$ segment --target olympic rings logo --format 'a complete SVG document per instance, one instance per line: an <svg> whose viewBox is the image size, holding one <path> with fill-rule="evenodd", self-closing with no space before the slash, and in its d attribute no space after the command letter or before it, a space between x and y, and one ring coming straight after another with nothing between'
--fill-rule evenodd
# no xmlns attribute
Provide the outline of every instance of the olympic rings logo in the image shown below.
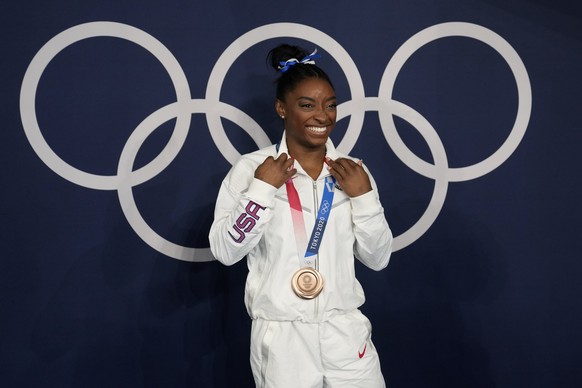
<svg viewBox="0 0 582 388"><path fill-rule="evenodd" d="M225 118L241 127L260 148L272 144L262 128L250 117L238 108L219 101L222 84L231 65L244 51L256 44L269 39L281 37L293 37L313 42L333 56L346 75L352 99L338 106L338 121L348 116L352 118L337 149L348 154L358 140L366 111L378 111L383 133L390 148L410 169L435 181L434 190L427 209L417 222L405 232L395 237L394 251L405 248L423 235L435 221L444 203L449 182L459 182L478 178L498 168L517 148L527 129L532 107L532 93L528 73L520 57L508 42L494 32L479 25L461 22L443 23L426 28L410 38L398 49L389 62L382 77L377 97L365 97L363 82L353 60L337 41L315 28L295 23L277 23L261 26L246 33L234 41L221 55L210 74L204 99L192 99L185 74L174 56L161 42L145 32L129 25L112 22L91 22L75 26L60 33L47 42L33 58L24 76L20 97L20 110L24 131L33 149L44 163L57 174L75 184L96 190L117 190L123 213L136 234L155 250L175 259L197 262L214 260L208 248L194 248L181 246L164 239L147 224L139 212L133 194L133 188L155 177L169 165L181 150L189 130L192 114L205 113L211 137L226 160L232 164L241 156L227 137L220 118ZM91 174L69 165L54 152L43 137L36 116L35 98L40 79L47 66L58 53L71 45L84 39L105 36L119 38L132 42L146 49L159 60L168 73L175 89L176 101L152 113L139 124L130 136L123 149L117 166L117 175L109 176ZM421 47L435 40L453 36L460 36L479 40L496 50L508 64L515 78L518 94L518 108L514 124L507 138L498 150L481 162L461 168L449 168L444 148L436 130L422 115L410 107L392 99L392 91L399 72L409 57ZM167 144L156 158L133 172L132 167L139 149L150 134L161 125L176 118L174 130ZM393 116L397 116L415 126L430 148L434 164L427 163L414 154L403 142L396 129Z"/></svg>
<svg viewBox="0 0 582 388"><path fill-rule="evenodd" d="M323 200L325 201L321 204L321 212L322 214L326 214L330 209L330 204L327 200Z"/></svg>

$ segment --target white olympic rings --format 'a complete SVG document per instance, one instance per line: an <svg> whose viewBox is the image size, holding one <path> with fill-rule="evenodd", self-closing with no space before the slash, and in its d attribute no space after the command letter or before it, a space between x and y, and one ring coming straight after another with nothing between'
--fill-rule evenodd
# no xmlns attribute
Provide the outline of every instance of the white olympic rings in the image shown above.
<svg viewBox="0 0 582 388"><path fill-rule="evenodd" d="M190 92L186 77L178 62L165 46L148 34L136 28L124 24L108 22L94 22L75 26L62 32L54 37L42 47L32 60L25 74L22 85L20 99L21 118L26 136L37 154L46 165L59 175L75 184L89 188L105 190L116 190L120 182L118 176L107 176L91 174L77 169L69 165L56 155L45 140L39 127L36 115L36 92L41 76L52 59L62 50L72 44L87 38L105 36L121 38L138 44L154 55L162 64L169 74L175 89L177 100L180 105L186 105L190 99ZM182 110L178 113L174 131L167 145L158 156L147 165L134 172L138 178L136 184L142 183L151 179L166 168L175 157L183 145L190 126L191 116L189 112Z"/></svg>
<svg viewBox="0 0 582 388"><path fill-rule="evenodd" d="M481 162L471 166L447 169L446 179L451 182L465 181L477 178L490 172L502 164L514 152L524 135L530 118L532 103L531 86L526 68L516 51L501 37L489 29L473 24L457 22L452 22L432 26L414 35L398 49L386 68L379 87L379 95L391 99L393 89L397 75L408 58L423 45L443 37L459 36L477 39L495 49L505 60L509 66L515 78L518 92L518 110L513 128L503 145L492 155ZM435 179L437 172L438 166L427 163L409 150L399 136L391 114L379 110L381 126L386 138L393 141L388 143L397 156L411 169L424 176Z"/></svg>
<svg viewBox="0 0 582 388"><path fill-rule="evenodd" d="M359 138L366 111L378 111L383 132L387 142L396 155L412 170L435 181L432 198L425 212L411 228L394 239L394 252L413 243L430 228L443 206L449 183L478 178L490 172L499 166L514 152L524 135L529 121L532 101L531 88L526 68L515 50L502 38L492 31L474 24L457 22L438 24L419 32L403 44L387 65L379 87L379 97L365 97L362 80L353 60L340 44L326 34L312 27L293 23L274 23L251 30L234 41L218 59L209 77L205 99L192 99L185 74L175 58L164 45L150 35L134 27L115 22L93 22L75 26L55 36L42 47L30 63L23 80L20 98L21 117L25 133L34 150L45 164L60 176L80 186L102 190L117 190L122 209L129 223L142 240L159 252L175 259L198 262L214 260L208 248L191 248L172 243L159 235L145 221L138 210L133 194L133 187L152 179L166 168L181 150L188 132L192 114L205 113L211 136L225 159L232 164L241 156L227 137L221 122L221 116L240 126L261 147L269 145L270 141L263 129L250 117L236 107L220 102L222 84L231 65L245 50L258 43L272 38L291 37L308 40L327 51L338 63L346 75L352 99L338 106L338 121L350 115L350 121L344 136L337 149L348 154ZM37 89L41 76L52 59L66 47L81 40L101 36L111 36L131 41L146 49L158 59L169 74L175 89L177 101L155 111L139 124L126 142L119 159L117 175L109 176L92 174L79 170L63 161L49 146L43 136L37 121L35 102ZM516 119L508 138L496 152L483 161L472 166L449 169L445 150L437 132L425 118L410 107L392 99L392 91L397 75L408 58L418 49L431 41L450 36L464 36L479 40L494 48L508 63L516 80L519 101ZM148 136L164 123L175 118L177 123L167 144L158 156L146 165L134 171L133 167L137 153ZM435 164L427 163L408 149L398 134L393 121L394 115L406 120L418 130L429 146Z"/></svg>

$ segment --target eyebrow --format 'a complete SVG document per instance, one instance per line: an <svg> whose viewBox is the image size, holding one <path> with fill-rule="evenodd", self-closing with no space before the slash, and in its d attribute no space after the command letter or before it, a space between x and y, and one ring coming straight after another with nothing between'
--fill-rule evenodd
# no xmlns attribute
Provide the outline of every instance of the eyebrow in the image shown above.
<svg viewBox="0 0 582 388"><path fill-rule="evenodd" d="M310 97L304 96L300 96L297 98L297 102L298 101L303 99L311 101L315 101L315 99ZM337 99L336 96L332 96L328 98L324 101L336 100Z"/></svg>

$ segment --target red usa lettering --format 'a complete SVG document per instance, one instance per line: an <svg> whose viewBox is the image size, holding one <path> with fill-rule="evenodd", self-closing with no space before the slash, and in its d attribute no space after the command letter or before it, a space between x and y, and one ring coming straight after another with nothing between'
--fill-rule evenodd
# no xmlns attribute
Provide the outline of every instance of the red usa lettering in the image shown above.
<svg viewBox="0 0 582 388"><path fill-rule="evenodd" d="M242 213L237 219L232 227L238 236L239 237L235 237L230 231L228 233L231 237L236 243L241 243L246 237L246 233L250 233L256 224L256 221L260 219L260 217L258 214L259 210L264 210L265 208L252 201L249 201L245 208L245 213Z"/></svg>

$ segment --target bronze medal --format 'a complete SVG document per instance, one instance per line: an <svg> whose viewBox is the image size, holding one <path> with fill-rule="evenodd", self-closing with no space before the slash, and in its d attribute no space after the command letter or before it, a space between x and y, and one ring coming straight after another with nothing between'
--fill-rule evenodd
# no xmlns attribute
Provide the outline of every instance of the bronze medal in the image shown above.
<svg viewBox="0 0 582 388"><path fill-rule="evenodd" d="M295 272L292 279L292 286L293 290L300 298L307 299L312 299L318 296L322 290L324 285L324 280L320 273L316 270L309 267L304 267Z"/></svg>

